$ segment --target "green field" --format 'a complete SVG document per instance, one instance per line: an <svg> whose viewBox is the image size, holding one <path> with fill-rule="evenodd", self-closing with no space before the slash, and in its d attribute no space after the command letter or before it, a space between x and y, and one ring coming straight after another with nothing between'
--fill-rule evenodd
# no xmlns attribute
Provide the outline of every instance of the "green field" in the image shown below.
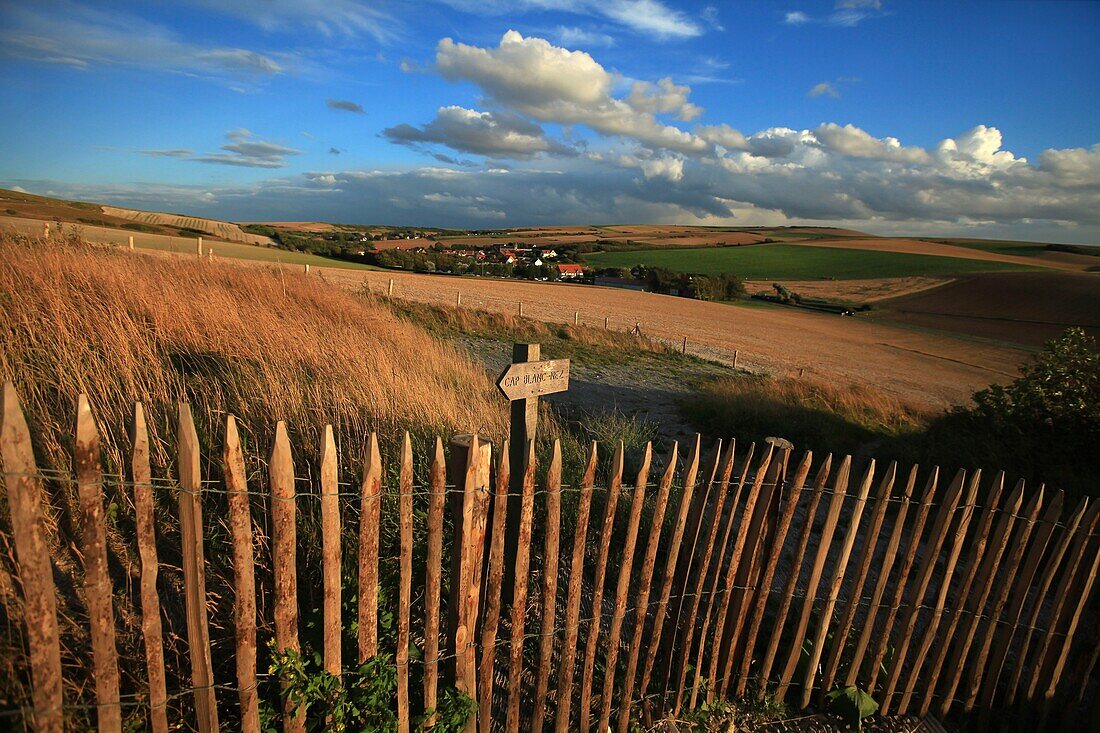
<svg viewBox="0 0 1100 733"><path fill-rule="evenodd" d="M697 274L732 273L744 279L758 280L862 279L919 276L943 276L967 273L1030 269L1014 264L923 255L850 249L807 247L785 244L772 244L735 247L684 248L593 253L584 257L589 266L629 268L638 264L666 268L677 272Z"/></svg>

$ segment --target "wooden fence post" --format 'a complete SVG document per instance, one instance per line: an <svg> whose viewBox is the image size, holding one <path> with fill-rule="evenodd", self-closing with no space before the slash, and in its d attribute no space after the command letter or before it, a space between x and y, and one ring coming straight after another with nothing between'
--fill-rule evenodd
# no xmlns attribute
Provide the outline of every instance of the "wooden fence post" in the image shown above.
<svg viewBox="0 0 1100 733"><path fill-rule="evenodd" d="M130 252L134 251L134 238L131 234L128 238L128 248Z"/></svg>
<svg viewBox="0 0 1100 733"><path fill-rule="evenodd" d="M807 667L802 688L800 704L803 709L807 707L811 699L818 666L821 660L828 632L829 626L845 576L848 563L856 538L874 476L875 462L872 458L867 468L865 476L860 485L849 524L836 564L831 581L827 587L827 593L817 632L812 643L810 661ZM850 456L846 456L838 472L837 483L834 490L841 494L845 492L850 468Z"/></svg>
<svg viewBox="0 0 1100 733"><path fill-rule="evenodd" d="M757 472L742 511L724 579L722 595L714 625L715 637L708 669L708 686L706 702L712 702L718 682L719 667L722 662L722 653L723 639L727 637L727 620L734 583L746 541L750 522L759 498L761 488L767 468L770 464L774 450L774 444L769 444L767 451L757 465ZM752 449L743 469L742 485L751 469L749 462L752 456Z"/></svg>
<svg viewBox="0 0 1100 733"><path fill-rule="evenodd" d="M984 501L985 505L970 541L970 550L966 564L966 574L956 594L956 610L961 611L968 598L972 586L978 575L986 549L995 514L998 510L1003 492L1003 473L999 473L995 479ZM929 631L922 634L922 642L904 690L902 704L907 705L912 695L916 677L936 636L950 586L950 574L956 555L956 550L965 538L965 532L955 531L956 540L938 593L936 606L929 624ZM933 661L928 676L929 683L925 683L926 693L921 706L926 714L935 690L935 684L946 658L948 647L962 619L962 613L952 613L946 629L942 635L943 641ZM968 492L967 505L972 504L980 470L971 479L972 490ZM1009 499L1009 506L1015 500ZM962 516L967 517L968 510Z"/></svg>
<svg viewBox="0 0 1100 733"><path fill-rule="evenodd" d="M604 517L600 537L600 543L593 588L592 617L587 632L578 714L579 718L578 729L583 733L587 733L590 726L591 706L591 694L595 661L600 631L606 570L615 515L620 492L623 467L623 442L619 441L612 460L611 476L608 485Z"/></svg>
<svg viewBox="0 0 1100 733"><path fill-rule="evenodd" d="M290 443L284 421L277 422L275 441L269 464L269 477L271 488L271 500L272 549L274 572L274 611L276 650L299 652L296 556L296 526L295 475ZM295 707L293 701L287 700L284 706L284 732L289 733L305 733L304 711Z"/></svg>
<svg viewBox="0 0 1100 733"><path fill-rule="evenodd" d="M478 722L480 733L490 733L492 721L492 704L493 700L495 656L501 606L501 584L503 576L505 523L508 515L509 484L510 480L509 442L505 439L499 453L492 507L492 522L489 558L485 588L485 613L482 626L481 647L481 657L478 669L478 692L480 699Z"/></svg>
<svg viewBox="0 0 1100 733"><path fill-rule="evenodd" d="M678 453L678 443L674 442L659 483L652 514L650 529L638 584L635 605L635 622L630 644L617 726L617 732L622 733L628 730L637 667L643 643L645 622L648 616L649 600L656 559L670 492L676 468Z"/></svg>
<svg viewBox="0 0 1100 733"><path fill-rule="evenodd" d="M35 730L50 733L61 733L63 729L63 699L59 633L56 612L56 588L53 580L50 554L43 536L43 490L34 456L31 438L15 387L11 382L4 382L3 403L0 415L0 455L3 459L4 479L11 515L17 567L25 601L24 612L25 631L29 650L33 713L30 722Z"/></svg>
<svg viewBox="0 0 1100 733"><path fill-rule="evenodd" d="M179 509L188 634L197 720L200 733L218 730L218 719L213 680L206 601L199 444L190 408L187 403L179 403L178 438L179 495Z"/></svg>
<svg viewBox="0 0 1100 733"><path fill-rule="evenodd" d="M515 586L512 597L511 620L511 642L509 650L509 661L507 693L506 731L514 733L519 730L520 698L520 685L522 677L522 670L527 589L534 502L535 480L535 457L534 440L528 440L524 464L518 545L515 560Z"/></svg>
<svg viewBox="0 0 1100 733"><path fill-rule="evenodd" d="M381 485L382 465L376 433L372 432L369 437L362 471L359 543L359 579L358 634L359 662L363 662L377 654L378 605L378 567Z"/></svg>
<svg viewBox="0 0 1100 733"><path fill-rule="evenodd" d="M393 296L394 288L394 282L393 278L389 278L387 295L391 297Z"/></svg>
<svg viewBox="0 0 1100 733"><path fill-rule="evenodd" d="M439 655L443 524L443 517L446 494L446 467L442 440L437 436L429 476L429 508L427 518L428 539L425 581L425 602L424 701L426 709L435 710L437 702ZM425 727L434 726L435 718L434 714Z"/></svg>
<svg viewBox="0 0 1100 733"><path fill-rule="evenodd" d="M1022 618L1023 609L1036 574L1040 560L1045 553L1056 526L1062 515L1064 500L1064 492L1058 491L1046 509L1037 529L1024 564L1024 568L1014 584L1013 596L1010 602L1007 623L998 630L991 658L986 670L983 674L984 682L980 697L983 722L988 719L988 712L991 707L999 679L1013 638Z"/></svg>
<svg viewBox="0 0 1100 733"><path fill-rule="evenodd" d="M547 488L545 534L541 587L542 605L542 621L540 627L539 652L535 699L531 727L532 733L541 733L545 716L546 699L555 632L556 601L559 569L560 515L561 493L561 443L556 439L554 443L551 463L546 480Z"/></svg>
<svg viewBox="0 0 1100 733"><path fill-rule="evenodd" d="M954 537L942 575L938 582L939 588L931 618L921 635L921 642L906 681L900 687L903 693L896 710L906 710L912 697L918 676L939 630L952 579L963 545L967 538L967 529L972 516L981 474L980 468L972 477L960 516L952 533ZM976 532L970 539L973 550L972 561L969 569L976 571L977 562L985 550L993 514L1003 491L1003 472L995 478ZM931 701L946 652L961 614L954 613L948 630L942 637L941 649L925 682L925 693L922 708L926 713ZM961 611L976 572L969 572L956 597L957 611ZM1014 513L1018 508L1022 490L1022 482L1007 502L1006 510Z"/></svg>
<svg viewBox="0 0 1100 733"><path fill-rule="evenodd" d="M682 702L695 634L696 621L703 596L703 590L713 557L713 552L719 526L724 512L735 453L735 440L731 439L721 460L721 465L718 490L718 497L715 503L712 519L700 567L697 573L691 596L691 604L682 639L680 669L675 696L674 717L678 716ZM708 625L705 618L704 629ZM711 484L715 477L711 476ZM700 651L704 644L700 643Z"/></svg>
<svg viewBox="0 0 1100 733"><path fill-rule="evenodd" d="M167 733L168 727L166 708L167 704L160 603L156 583L159 567L155 536L154 500L149 455L148 433L142 403L135 403L131 460L131 479L133 483L137 540L141 567L140 591L141 595L141 623L149 685L150 726L154 733Z"/></svg>
<svg viewBox="0 0 1100 733"><path fill-rule="evenodd" d="M700 641L696 655L695 670L689 708L695 708L701 683L705 675L705 666L706 650L712 645L704 644L701 640L710 638L709 633L716 601L724 595L722 591L723 572L726 550L737 516L738 503L746 480L755 450L755 443L751 443L734 494L728 501L729 511L716 556L717 560L712 577L709 591L707 595L707 605L703 615L703 624L699 634ZM727 464L724 468L723 480L727 490L732 475L735 441L731 440ZM717 652L712 647L711 658Z"/></svg>
<svg viewBox="0 0 1100 733"><path fill-rule="evenodd" d="M812 493L798 541L791 563L786 585L780 596L780 600L774 622L774 633L770 634L769 642L762 660L759 674L760 686L757 697L761 699L765 696L770 673L776 657L784 626L792 603L794 599L799 575L813 529L814 523L831 467L831 455L819 467L812 486Z"/></svg>
<svg viewBox="0 0 1100 733"><path fill-rule="evenodd" d="M399 587L397 611L397 644L396 657L397 683L398 733L410 733L409 672L410 614L412 580L413 506L413 459L409 432L405 430L400 463L398 488L399 496L399 514L400 554Z"/></svg>
<svg viewBox="0 0 1100 733"><path fill-rule="evenodd" d="M644 697L650 681L661 639L671 593L676 580L676 569L678 565L679 555L691 507L700 457L701 437L697 434L685 474L677 516L668 546L668 550L650 642L646 655L639 689Z"/></svg>
<svg viewBox="0 0 1100 733"><path fill-rule="evenodd" d="M320 475L320 495L322 531L323 585L323 650L324 668L330 674L340 677L342 666L342 650L341 585L342 581L341 564L341 525L338 474L338 461L332 427L326 424L322 437Z"/></svg>
<svg viewBox="0 0 1100 733"><path fill-rule="evenodd" d="M100 731L115 731L121 728L118 661L115 637L112 588L108 572L99 435L86 395L78 396L75 436L74 461L80 507L81 551L84 570L84 589L88 609L97 703L97 723Z"/></svg>
<svg viewBox="0 0 1100 733"><path fill-rule="evenodd" d="M229 415L227 419L224 453L224 476L233 549L234 585L234 622L236 634L236 662L238 689L241 711L241 728L247 733L260 733L256 668L257 649L256 644L256 595L254 571L255 563L249 494L242 451L235 416Z"/></svg>
<svg viewBox="0 0 1100 733"><path fill-rule="evenodd" d="M776 527L774 538L759 584L760 589L749 617L749 623L745 638L744 653L739 667L735 691L738 696L742 696L746 688L756 640L763 618L773 579L790 525L793 519L803 487L812 465L812 451L806 451L802 460L796 469L789 495Z"/></svg>
<svg viewBox="0 0 1100 733"><path fill-rule="evenodd" d="M1002 583L986 616L992 621L979 629L980 642L977 646L978 651L970 667L970 675L965 689L966 695L963 711L970 713L974 707L982 674L985 668L992 642L992 635L1001 619L1001 615L1008 600L1009 593L1018 580L1019 567L1043 501L1043 491L1041 487L1024 511L1023 519L1024 523L1017 534L1015 544L1005 564ZM959 669L952 683L952 692L945 697L943 709L947 710L948 702L957 687ZM1051 692L1056 681L1054 674Z"/></svg>
<svg viewBox="0 0 1100 733"><path fill-rule="evenodd" d="M874 556L896 475L896 462L891 462L886 473L881 480L875 498L876 503L871 520L871 524L865 535L860 560L858 564L858 574L848 593L848 600L837 629L824 670L821 688L827 692L831 689L854 619L862 598L862 593Z"/></svg>
<svg viewBox="0 0 1100 733"><path fill-rule="evenodd" d="M886 687L882 695L881 711L885 716L891 708L891 699L898 682L927 589L936 566L942 545L947 535L948 525L957 506L963 490L965 471L959 470L948 488L927 538L923 552L921 564L911 589L905 622L900 626L900 636L888 673Z"/></svg>
<svg viewBox="0 0 1100 733"><path fill-rule="evenodd" d="M834 486L838 488L833 494L828 505L826 516L806 587L806 592L789 655L781 674L780 681L775 693L775 699L782 701L798 666L802 646L800 640L804 639L809 626L817 591L838 521L844 498L847 481L848 460L838 470ZM826 481L831 467L832 457L830 453L819 472L819 479Z"/></svg>
<svg viewBox="0 0 1100 733"><path fill-rule="evenodd" d="M597 731L608 731L619 649L620 634L626 611L627 596L629 592L634 553L649 474L652 455L652 443L647 443L641 466L638 473L631 502L631 509L619 564L615 602L611 624L608 635L608 644L604 668L605 672L603 684L601 713ZM629 699L622 699L621 709L629 709L630 705ZM635 613L645 614L642 609L637 609Z"/></svg>
<svg viewBox="0 0 1100 733"><path fill-rule="evenodd" d="M563 643L558 677L557 706L555 713L554 733L564 733L568 730L575 665L585 550L597 461L597 443L592 441L585 470L580 483L580 493L566 606ZM489 733L485 728L482 733Z"/></svg>

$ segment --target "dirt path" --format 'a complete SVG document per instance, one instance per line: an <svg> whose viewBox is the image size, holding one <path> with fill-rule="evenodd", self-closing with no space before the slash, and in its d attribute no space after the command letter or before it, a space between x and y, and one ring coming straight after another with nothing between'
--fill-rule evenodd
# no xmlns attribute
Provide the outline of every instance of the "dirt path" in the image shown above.
<svg viewBox="0 0 1100 733"><path fill-rule="evenodd" d="M391 278L394 282L394 296L434 304L455 305L461 293L463 305L500 312L518 313L522 301L524 316L550 322L571 323L577 313L582 324L602 327L605 317L610 328L627 331L639 323L643 332L678 344L686 335L691 352L728 362L737 349L740 367L780 374L797 375L800 369L817 378L872 386L903 397L941 405L964 403L974 391L993 382L1012 380L1028 354L1023 351L836 316L776 307L742 307L613 288L521 281L438 276L393 272L358 272L325 268L319 273L326 281L345 288L385 294Z"/></svg>

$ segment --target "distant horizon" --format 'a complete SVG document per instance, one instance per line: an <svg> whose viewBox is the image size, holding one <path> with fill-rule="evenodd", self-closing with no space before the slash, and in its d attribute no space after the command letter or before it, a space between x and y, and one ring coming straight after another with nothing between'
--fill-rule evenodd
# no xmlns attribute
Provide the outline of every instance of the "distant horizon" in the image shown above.
<svg viewBox="0 0 1100 733"><path fill-rule="evenodd" d="M0 3L0 90L0 186L143 209L174 210L222 220L418 221L451 228L543 226L563 221L607 220L711 226L805 225L872 230L880 235L955 236L1065 243L1100 242L1100 82L1095 55L1100 3L1042 2L961 5L900 0L810 0L721 4L698 0L578 0L563 5L537 0L243 0L230 4L191 0L152 4L128 0L43 0L34 4Z"/></svg>

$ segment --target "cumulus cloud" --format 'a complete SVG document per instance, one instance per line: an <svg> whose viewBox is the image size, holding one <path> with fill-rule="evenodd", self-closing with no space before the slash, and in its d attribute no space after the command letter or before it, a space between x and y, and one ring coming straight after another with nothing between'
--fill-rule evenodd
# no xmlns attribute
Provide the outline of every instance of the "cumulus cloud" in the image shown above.
<svg viewBox="0 0 1100 733"><path fill-rule="evenodd" d="M402 144L438 143L459 151L478 155L508 158L530 158L540 153L560 155L574 155L575 151L561 143L548 139L540 126L513 114L505 113L482 112L457 106L439 108L434 120L418 128L405 123L385 129L382 134L391 141Z"/></svg>
<svg viewBox="0 0 1100 733"><path fill-rule="evenodd" d="M828 123L820 126L814 130L814 136L826 148L844 155L857 158L863 158L910 163L927 163L931 158L925 149L918 147L902 147L898 138L890 137L879 139L850 124L842 127L834 123Z"/></svg>
<svg viewBox="0 0 1100 733"><path fill-rule="evenodd" d="M676 127L658 121L653 111L669 112L688 119L698 115L699 108L687 101L688 88L666 83L635 85L629 98L625 100L613 96L615 77L587 53L558 47L541 38L526 38L513 29L505 33L497 47L484 48L463 44L444 37L437 46L436 68L443 77L451 81L469 81L477 85L496 103L538 120L566 125L582 124L604 135L631 137L648 146L680 152L704 152L708 147L707 142Z"/></svg>
<svg viewBox="0 0 1100 733"><path fill-rule="evenodd" d="M1068 186L1100 186L1100 142L1089 148L1077 148L1058 150L1049 149L1040 154L1039 169L1049 173L1062 184Z"/></svg>
<svg viewBox="0 0 1100 733"><path fill-rule="evenodd" d="M4 24L0 32L0 54L35 62L62 64L83 70L99 66L124 66L156 71L189 74L230 81L234 84L259 81L284 72L300 61L297 56L285 53L267 53L235 47L204 45L181 38L165 27L119 11L104 11L91 7L50 0L33 4L11 4L4 9Z"/></svg>
<svg viewBox="0 0 1100 733"><path fill-rule="evenodd" d="M348 100L330 98L326 100L326 106L331 109L339 111L344 111L359 114L365 114L364 108L358 103Z"/></svg>

